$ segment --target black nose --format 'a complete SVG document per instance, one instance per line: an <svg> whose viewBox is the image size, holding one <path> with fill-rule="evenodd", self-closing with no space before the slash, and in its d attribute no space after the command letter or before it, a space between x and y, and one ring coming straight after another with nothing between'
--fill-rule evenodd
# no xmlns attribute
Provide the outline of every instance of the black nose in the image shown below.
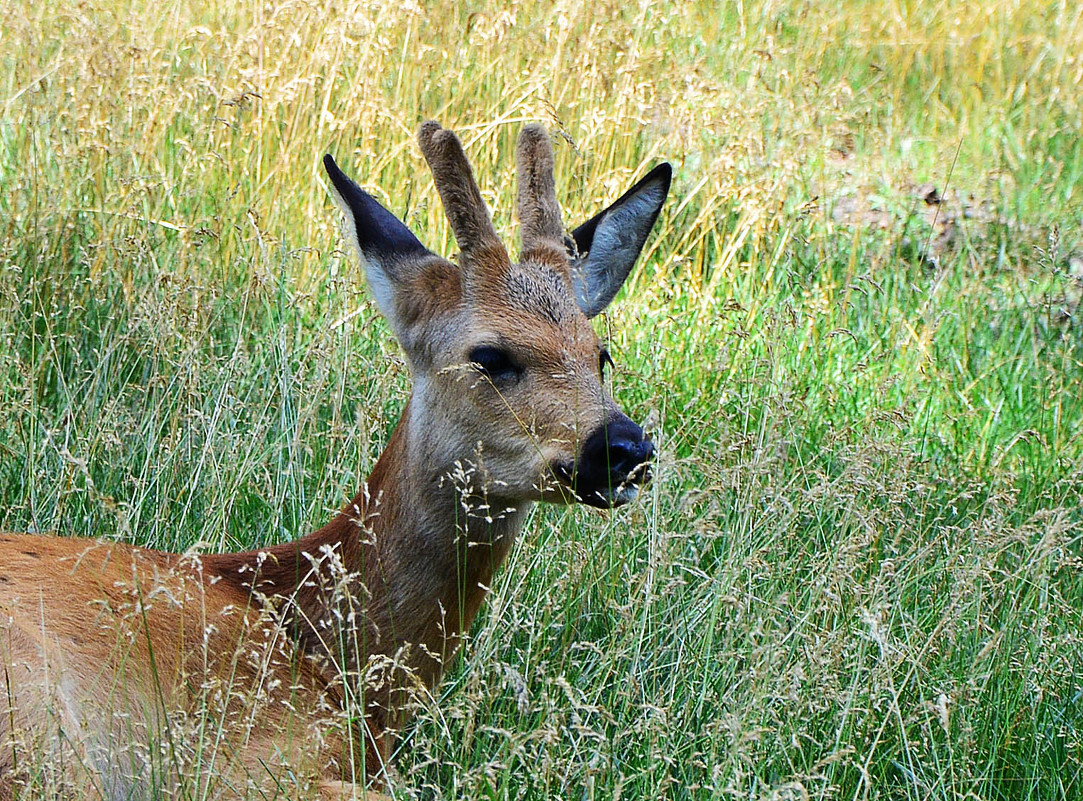
<svg viewBox="0 0 1083 801"><path fill-rule="evenodd" d="M641 428L624 415L620 415L595 431L583 444L576 466L574 486L577 495L586 503L597 506L611 506L631 497L634 493L621 492L631 486L642 484L651 477L647 463L654 457L654 445L645 436Z"/></svg>
<svg viewBox="0 0 1083 801"><path fill-rule="evenodd" d="M627 477L638 467L642 465L653 457L654 449L652 442L645 438L640 428L633 423L634 431L625 436L613 437L616 432L610 432L611 436L608 443L608 459L611 472Z"/></svg>

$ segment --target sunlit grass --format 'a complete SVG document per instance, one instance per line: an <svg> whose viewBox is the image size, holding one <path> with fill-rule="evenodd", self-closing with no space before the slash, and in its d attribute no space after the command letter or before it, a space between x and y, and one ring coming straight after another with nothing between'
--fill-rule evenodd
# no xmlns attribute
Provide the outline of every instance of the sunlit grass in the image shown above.
<svg viewBox="0 0 1083 801"><path fill-rule="evenodd" d="M7 3L0 15L0 528L114 537L165 549L238 548L284 540L322 523L371 469L409 389L405 367L340 241L318 160L329 151L439 253L455 247L412 136L430 116L461 133L500 231L513 239L513 143L523 121L543 120L555 134L559 192L569 223L590 216L658 160L675 163L674 189L643 263L602 325L619 364L614 391L633 418L651 421L661 454L653 488L635 507L604 517L584 510L540 510L500 580L460 664L400 748L401 796L492 798L1080 798L1083 581L1080 577L1083 344L1069 263L1083 245L1083 17L1073 3L625 4L299 3ZM944 247L916 187L935 184L956 227Z"/></svg>

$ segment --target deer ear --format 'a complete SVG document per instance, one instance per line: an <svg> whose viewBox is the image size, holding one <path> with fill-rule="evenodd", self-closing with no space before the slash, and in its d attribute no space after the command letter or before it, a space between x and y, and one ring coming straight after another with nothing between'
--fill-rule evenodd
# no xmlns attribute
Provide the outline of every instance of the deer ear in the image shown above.
<svg viewBox="0 0 1083 801"><path fill-rule="evenodd" d="M323 162L333 187L333 196L345 216L343 232L356 248L365 271L367 280L378 307L391 324L393 329L397 328L395 298L396 288L410 278L410 266L433 255L402 222L342 172L330 154L324 156Z"/></svg>
<svg viewBox="0 0 1083 801"><path fill-rule="evenodd" d="M588 317L593 317L607 307L624 283L641 251L665 201L671 181L672 169L668 163L661 163L609 207L575 229L572 233L579 256L572 265L572 274L577 304Z"/></svg>

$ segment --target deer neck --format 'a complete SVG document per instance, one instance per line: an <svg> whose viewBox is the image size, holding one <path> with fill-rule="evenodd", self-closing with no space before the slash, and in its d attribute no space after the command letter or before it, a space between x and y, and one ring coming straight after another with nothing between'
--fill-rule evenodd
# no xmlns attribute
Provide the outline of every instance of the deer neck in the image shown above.
<svg viewBox="0 0 1083 801"><path fill-rule="evenodd" d="M409 405L364 488L336 521L346 518L361 546L357 566L369 597L369 618L377 630L378 652L391 653L403 645L423 645L447 657L453 653L463 632L468 629L523 523L530 504L519 504L517 508L494 502L473 490L470 469L436 452L422 428L426 425L412 414ZM352 510L365 509L360 525Z"/></svg>
<svg viewBox="0 0 1083 801"><path fill-rule="evenodd" d="M496 572L514 542L531 504L484 506L484 499L464 489L471 477L432 451L408 405L387 446L362 490L324 527L294 542L246 553L205 556L204 569L266 599L289 606L291 620L305 646L361 671L372 659L382 655L407 666L429 686L435 685L477 612Z"/></svg>

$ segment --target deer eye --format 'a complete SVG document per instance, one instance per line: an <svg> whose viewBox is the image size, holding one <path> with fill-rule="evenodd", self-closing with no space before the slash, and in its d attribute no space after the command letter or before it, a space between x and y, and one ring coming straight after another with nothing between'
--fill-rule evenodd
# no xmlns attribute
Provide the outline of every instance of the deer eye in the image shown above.
<svg viewBox="0 0 1083 801"><path fill-rule="evenodd" d="M599 372L604 382L607 367L611 368L615 368L615 365L607 349L604 346L599 353Z"/></svg>
<svg viewBox="0 0 1083 801"><path fill-rule="evenodd" d="M499 347L493 346L480 346L473 349L469 355L470 362L484 375L495 384L507 384L517 379L522 373L522 368L517 365L507 351Z"/></svg>

